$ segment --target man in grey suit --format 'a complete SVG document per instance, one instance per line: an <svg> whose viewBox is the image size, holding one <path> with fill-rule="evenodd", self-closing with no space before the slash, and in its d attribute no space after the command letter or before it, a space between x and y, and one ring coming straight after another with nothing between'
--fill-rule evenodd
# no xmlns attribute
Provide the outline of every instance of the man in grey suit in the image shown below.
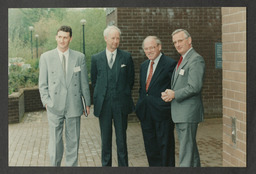
<svg viewBox="0 0 256 174"><path fill-rule="evenodd" d="M118 49L121 33L120 29L115 26L108 26L104 31L104 38L106 42L106 49L99 53L92 56L91 67L91 76L92 86L94 90L93 98L94 108L94 115L99 118L99 122L101 134L102 150L102 166L112 166L112 120L115 128L118 160L118 166L128 166L128 158L126 136L128 114L134 110L134 104L132 98L132 90L134 82L134 66L131 54L125 51Z"/></svg>
<svg viewBox="0 0 256 174"><path fill-rule="evenodd" d="M190 35L186 30L182 29L177 29L172 34L172 39L175 47L178 52L181 56L180 60L177 65L172 75L171 88L162 93L162 99L167 102L171 102L171 110L172 118L175 124L178 137L180 145L179 158L179 167L200 167L200 158L196 141L196 135L198 123L203 121L203 104L201 95L203 83L205 68L205 63L203 57L194 50L192 46L192 39Z"/></svg>
<svg viewBox="0 0 256 174"><path fill-rule="evenodd" d="M39 83L39 89L42 102L46 108L47 112L49 128L49 154L52 167L53 166L60 166L61 164L63 153L63 138L62 140L64 121L65 123L65 129L66 147L65 151L66 155L66 166L77 166L78 162L78 154L80 134L80 120L83 113L90 114L90 97L88 77L84 54L73 50L69 49L69 45L72 39L72 29L68 26L62 26L58 29L56 37L57 48L46 52L42 54L40 60ZM84 109L83 99L86 107Z"/></svg>

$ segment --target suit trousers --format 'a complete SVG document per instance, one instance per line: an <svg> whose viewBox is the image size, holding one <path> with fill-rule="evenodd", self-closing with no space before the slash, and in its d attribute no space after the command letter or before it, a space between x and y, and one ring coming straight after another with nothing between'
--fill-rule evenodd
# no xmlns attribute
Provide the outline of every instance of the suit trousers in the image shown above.
<svg viewBox="0 0 256 174"><path fill-rule="evenodd" d="M144 142L147 157L149 165L150 166L165 166L174 167L175 165L175 148L174 129L174 124L171 119L171 116L169 120L164 120L160 122L152 120L151 116L150 114L152 113L147 112L147 117L146 115L145 120L141 121L141 124Z"/></svg>
<svg viewBox="0 0 256 174"><path fill-rule="evenodd" d="M80 121L81 117L74 117L68 118L64 116L66 115L56 115L47 110L49 129L49 147L48 147L51 165L54 166L60 166L62 160L64 148L63 141L63 133L64 121L65 123L65 133L66 147L65 151L66 155L66 166L77 166L78 164L78 151L79 147L80 131Z"/></svg>
<svg viewBox="0 0 256 174"><path fill-rule="evenodd" d="M127 141L126 133L127 127L127 119L128 115L126 114L122 114L120 104L110 97L104 101L103 106L99 119L100 128L101 132L102 152L102 166L112 166L112 122L114 123L116 139L117 151L118 162L118 166L128 166L128 162Z"/></svg>
<svg viewBox="0 0 256 174"><path fill-rule="evenodd" d="M200 158L199 154L196 140L196 136L198 125L198 123L177 123L175 124L180 146L179 155L179 166L182 167L200 167Z"/></svg>

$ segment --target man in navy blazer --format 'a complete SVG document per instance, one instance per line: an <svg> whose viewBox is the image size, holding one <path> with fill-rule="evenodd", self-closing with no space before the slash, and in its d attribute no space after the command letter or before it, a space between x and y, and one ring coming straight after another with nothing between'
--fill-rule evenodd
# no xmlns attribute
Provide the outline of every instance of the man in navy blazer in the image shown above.
<svg viewBox="0 0 256 174"><path fill-rule="evenodd" d="M106 50L92 56L91 65L91 76L92 86L94 90L93 96L94 108L94 115L99 118L102 146L102 166L112 166L112 120L115 128L118 160L118 166L128 166L128 158L126 136L128 114L134 110L134 104L132 98L132 90L134 82L134 66L131 54L125 51L118 49L121 33L120 29L115 26L108 26L104 31L104 38L106 42Z"/></svg>
<svg viewBox="0 0 256 174"><path fill-rule="evenodd" d="M171 106L172 118L175 124L176 130L178 137L180 146L179 157L179 167L200 167L200 158L196 141L196 135L197 131L198 123L203 121L204 110L203 106L202 97L202 91L205 68L205 62L202 56L197 53L192 46L192 39L190 35L186 30L182 29L176 29L172 34L172 39L175 47L177 51L181 56L178 64L173 73L172 80L171 88L168 89L163 93L162 98L167 102L171 102Z"/></svg>
<svg viewBox="0 0 256 174"><path fill-rule="evenodd" d="M144 39L142 46L146 55L149 58L141 64L140 71L140 82L139 97L138 101L136 105L136 113L141 123L142 130L145 148L149 166L175 166L175 154L174 129L174 125L171 119L170 103L167 103L161 99L161 93L165 91L169 87L170 89L172 73L176 65L176 61L171 58L166 56L161 52L162 46L161 41L155 36L149 36Z"/></svg>

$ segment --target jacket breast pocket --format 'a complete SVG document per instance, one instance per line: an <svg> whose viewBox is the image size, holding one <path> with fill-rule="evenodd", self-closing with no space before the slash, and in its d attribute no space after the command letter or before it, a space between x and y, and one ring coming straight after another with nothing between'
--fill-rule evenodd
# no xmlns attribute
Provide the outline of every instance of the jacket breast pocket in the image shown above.
<svg viewBox="0 0 256 174"><path fill-rule="evenodd" d="M122 66L121 64L120 71L121 72L126 72L127 70L127 66L123 64Z"/></svg>

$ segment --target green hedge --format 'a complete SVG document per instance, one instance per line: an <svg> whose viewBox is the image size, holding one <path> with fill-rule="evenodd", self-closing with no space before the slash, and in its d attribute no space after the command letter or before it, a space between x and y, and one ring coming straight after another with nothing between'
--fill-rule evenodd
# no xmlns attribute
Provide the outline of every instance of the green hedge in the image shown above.
<svg viewBox="0 0 256 174"><path fill-rule="evenodd" d="M14 92L19 92L17 91L21 88L29 87L33 87L38 85L39 67L39 60L37 59L29 59L26 63L31 65L31 68L27 69L23 69L22 67L15 65L13 65L9 66L8 81L8 88L9 94L13 93Z"/></svg>

